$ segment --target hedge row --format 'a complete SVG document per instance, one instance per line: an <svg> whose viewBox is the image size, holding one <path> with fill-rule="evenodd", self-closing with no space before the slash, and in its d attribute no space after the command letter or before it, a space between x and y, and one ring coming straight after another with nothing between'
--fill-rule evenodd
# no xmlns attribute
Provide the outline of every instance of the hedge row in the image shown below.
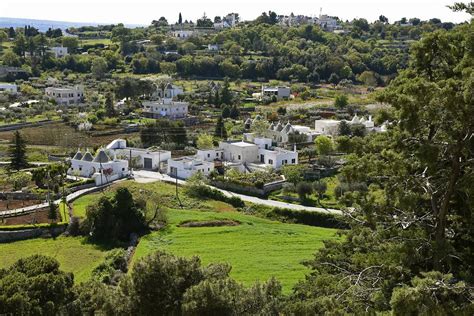
<svg viewBox="0 0 474 316"><path fill-rule="evenodd" d="M64 222L59 222L61 223L50 223L30 224L18 225L0 226L0 231L13 231L30 229L43 228L53 228L62 226L66 226L69 224Z"/></svg>
<svg viewBox="0 0 474 316"><path fill-rule="evenodd" d="M295 223L313 226L342 229L348 229L349 225L343 220L342 216L327 213L306 211L304 210L295 210L278 208L274 208L272 211L267 214L268 217L277 219L282 220L291 221Z"/></svg>
<svg viewBox="0 0 474 316"><path fill-rule="evenodd" d="M188 189L188 195L192 195L196 197L207 198L216 200L224 202L229 204L237 208L246 206L245 204L240 198L235 196L229 197L222 192L205 185L195 185Z"/></svg>

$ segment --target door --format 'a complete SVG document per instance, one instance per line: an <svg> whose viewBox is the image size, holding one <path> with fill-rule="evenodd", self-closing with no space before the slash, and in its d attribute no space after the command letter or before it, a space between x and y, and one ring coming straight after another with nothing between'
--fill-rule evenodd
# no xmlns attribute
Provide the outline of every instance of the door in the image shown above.
<svg viewBox="0 0 474 316"><path fill-rule="evenodd" d="M262 153L260 156L260 162L262 163L266 162L264 160L264 156Z"/></svg>
<svg viewBox="0 0 474 316"><path fill-rule="evenodd" d="M150 158L144 158L144 169L152 169L152 159Z"/></svg>

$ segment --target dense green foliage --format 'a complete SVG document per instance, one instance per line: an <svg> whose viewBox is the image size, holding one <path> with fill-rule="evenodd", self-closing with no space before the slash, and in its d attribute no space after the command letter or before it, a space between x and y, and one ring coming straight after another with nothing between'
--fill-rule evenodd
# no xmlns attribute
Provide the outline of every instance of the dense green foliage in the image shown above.
<svg viewBox="0 0 474 316"><path fill-rule="evenodd" d="M142 203L138 203L127 188L118 188L113 197L102 196L96 204L88 206L86 213L86 218L82 224L82 229L91 236L94 240L127 241L132 233L138 233L144 230L146 226L143 207Z"/></svg>
<svg viewBox="0 0 474 316"><path fill-rule="evenodd" d="M388 133L370 136L358 152L349 157L348 163L342 170L342 177L349 183L364 184L365 189L343 194L356 208L351 212L352 224L342 243L329 242L308 264L313 270L308 279L297 286L291 309L300 312L313 310L342 313L372 313L392 310L396 314L472 314L472 283L474 235L471 202L473 195L472 136L474 132L474 54L474 30L472 22L449 32L438 31L426 36L413 47L410 68L399 75L381 96L381 100L390 103L395 108L396 121Z"/></svg>
<svg viewBox="0 0 474 316"><path fill-rule="evenodd" d="M73 275L59 270L59 264L55 259L39 255L35 255L21 259L8 268L0 270L0 314L49 315L53 315L58 313L62 305L70 301L72 297Z"/></svg>

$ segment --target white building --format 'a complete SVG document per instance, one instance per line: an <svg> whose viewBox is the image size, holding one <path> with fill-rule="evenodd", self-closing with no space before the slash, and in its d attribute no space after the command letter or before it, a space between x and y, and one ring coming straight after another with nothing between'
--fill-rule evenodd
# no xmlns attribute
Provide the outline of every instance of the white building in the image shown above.
<svg viewBox="0 0 474 316"><path fill-rule="evenodd" d="M132 160L134 165L139 168L150 170L161 170L162 164L167 162L171 157L171 152L163 150L151 148L147 149L128 147L127 146L126 140L120 139L116 139L106 146L107 150L113 153L118 157L128 160Z"/></svg>
<svg viewBox="0 0 474 316"><path fill-rule="evenodd" d="M274 96L279 100L283 99L287 99L290 98L291 90L289 87L284 86L272 87L262 86L261 95L261 97L268 97L272 98Z"/></svg>
<svg viewBox="0 0 474 316"><path fill-rule="evenodd" d="M212 162L202 160L196 157L191 156L189 157L182 157L168 160L168 166L167 171L168 175L182 179L187 179L199 171L207 177L214 169L214 163Z"/></svg>
<svg viewBox="0 0 474 316"><path fill-rule="evenodd" d="M64 57L68 55L68 48L66 47L62 47L63 46L59 47L52 47L51 46L50 51L54 56L55 58L59 58Z"/></svg>
<svg viewBox="0 0 474 316"><path fill-rule="evenodd" d="M168 160L168 174L183 179L187 179L198 171L207 176L214 170L216 166L223 165L236 169L242 172L250 172L258 170L264 170L268 167L278 169L287 164L298 164L298 154L296 149L292 151L276 147L272 147L272 139L259 137L254 139L254 143L243 141L221 141L217 149L198 150L196 155Z"/></svg>
<svg viewBox="0 0 474 316"><path fill-rule="evenodd" d="M291 123L283 124L280 122L276 123L271 123L269 127L267 132L268 136L272 138L274 142L285 144L290 141L290 136L293 134L305 135L305 142L312 142L316 136L320 135L320 133L316 131L312 130L308 127L299 125L292 125Z"/></svg>
<svg viewBox="0 0 474 316"><path fill-rule="evenodd" d="M230 163L243 165L251 170L254 169L261 169L268 166L278 169L287 164L298 164L298 154L296 150L292 151L276 147L272 147L272 139L260 137L254 138L254 143L243 141L223 141L219 143L219 149L223 149L223 160Z"/></svg>
<svg viewBox="0 0 474 316"><path fill-rule="evenodd" d="M223 150L219 149L207 149L205 150L198 150L196 155L195 156L199 159L205 161L212 162L218 160L222 160L224 159L224 155Z"/></svg>
<svg viewBox="0 0 474 316"><path fill-rule="evenodd" d="M267 131L264 132L265 136L271 138L275 143L282 144L286 144L290 142L290 138L292 134L297 134L306 136L304 140L299 140L299 142L312 142L322 132L318 132L306 126L298 125L293 125L289 122L282 124L281 122L275 123L272 122L269 126ZM250 129L253 123L257 120L262 119L257 116L254 120L248 118L244 123L246 129ZM254 142L255 135L252 133L244 133L244 139L251 142Z"/></svg>
<svg viewBox="0 0 474 316"><path fill-rule="evenodd" d="M84 154L79 150L71 160L71 166L67 172L69 175L95 179L97 185L103 184L121 178L126 177L129 173L127 160L119 160L115 156L111 159L104 149L100 149L94 158L88 150Z"/></svg>
<svg viewBox="0 0 474 316"><path fill-rule="evenodd" d="M315 123L315 128L314 128L316 132L325 135L337 135L338 131L338 128L341 121L332 119L323 119L319 120L316 120Z"/></svg>
<svg viewBox="0 0 474 316"><path fill-rule="evenodd" d="M154 118L167 118L172 119L185 118L188 113L188 102L178 102L171 99L161 99L157 101L147 101L143 102L143 113L145 117Z"/></svg>
<svg viewBox="0 0 474 316"><path fill-rule="evenodd" d="M345 122L349 125L357 125L359 124L364 126L368 132L375 132L386 131L386 126L384 126L384 129L376 128L373 120L371 115L368 116L368 118L362 117L358 117L357 114L350 120L335 120L331 119L315 120L315 131L321 134L334 136L338 134L339 124L343 121Z"/></svg>
<svg viewBox="0 0 474 316"><path fill-rule="evenodd" d="M208 44L208 48L207 46L208 51L219 51L220 49L220 45L218 44Z"/></svg>
<svg viewBox="0 0 474 316"><path fill-rule="evenodd" d="M193 30L176 30L172 31L172 36L178 39L185 39L193 36L197 33Z"/></svg>
<svg viewBox="0 0 474 316"><path fill-rule="evenodd" d="M182 88L178 86L168 83L163 89L159 87L158 86L156 90L151 97L156 98L161 98L172 99L184 93Z"/></svg>
<svg viewBox="0 0 474 316"><path fill-rule="evenodd" d="M73 87L49 87L45 89L46 96L51 99L55 100L57 104L63 105L67 105L78 104L82 102L84 98L84 92L82 86L77 86Z"/></svg>
<svg viewBox="0 0 474 316"><path fill-rule="evenodd" d="M329 31L333 31L340 28L340 27L336 18L325 15L319 15L319 18L315 19L314 20L314 24L316 24L320 26L321 28Z"/></svg>
<svg viewBox="0 0 474 316"><path fill-rule="evenodd" d="M0 83L0 93L7 92L12 93L16 93L18 92L18 88L16 84L6 83Z"/></svg>

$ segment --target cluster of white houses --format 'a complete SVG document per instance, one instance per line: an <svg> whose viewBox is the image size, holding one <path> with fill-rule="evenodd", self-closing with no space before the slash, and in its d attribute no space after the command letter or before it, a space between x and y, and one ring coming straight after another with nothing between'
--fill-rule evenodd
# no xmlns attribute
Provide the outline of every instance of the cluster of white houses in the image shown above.
<svg viewBox="0 0 474 316"><path fill-rule="evenodd" d="M209 175L217 166L224 166L236 169L242 172L251 172L259 170L264 170L269 167L274 169L278 169L287 164L298 164L298 154L296 150L288 150L272 146L272 139L268 138L254 137L253 142L240 140L236 141L220 141L218 148L202 150L198 150L196 155L177 158L168 160L168 167L167 171L169 175L185 180L197 172L201 172L205 175Z"/></svg>
<svg viewBox="0 0 474 316"><path fill-rule="evenodd" d="M94 157L88 150L84 152L78 151L71 160L71 168L67 171L69 175L78 177L91 178L99 185L128 176L130 172L130 167L149 170L163 170L163 166L166 165L166 172L171 176L186 179L198 172L208 175L218 167L224 166L236 169L242 172L252 172L258 170L264 170L269 167L278 169L284 165L298 163L298 154L296 150L288 150L272 146L272 138L255 138L251 141L220 141L218 148L202 150L198 150L195 155L176 158L171 158L171 152L152 148L146 149L128 147L126 141L122 139L116 139L104 148L99 149Z"/></svg>
<svg viewBox="0 0 474 316"><path fill-rule="evenodd" d="M297 125L293 125L289 122L285 123L280 122L274 123L270 123L267 130L264 133L265 136L271 138L275 143L284 145L290 143L290 136L293 134L305 135L307 142L312 142L319 135L335 136L338 134L339 126L343 121L349 125L362 125L366 128L367 132L385 132L387 128L386 122L380 126L375 126L372 116L364 117L359 117L356 113L351 120L343 120L325 119L315 120L315 125L314 130L307 126ZM258 114L254 119L248 118L244 123L246 129L250 129L255 122L262 119ZM248 141L253 141L253 133L243 134Z"/></svg>

